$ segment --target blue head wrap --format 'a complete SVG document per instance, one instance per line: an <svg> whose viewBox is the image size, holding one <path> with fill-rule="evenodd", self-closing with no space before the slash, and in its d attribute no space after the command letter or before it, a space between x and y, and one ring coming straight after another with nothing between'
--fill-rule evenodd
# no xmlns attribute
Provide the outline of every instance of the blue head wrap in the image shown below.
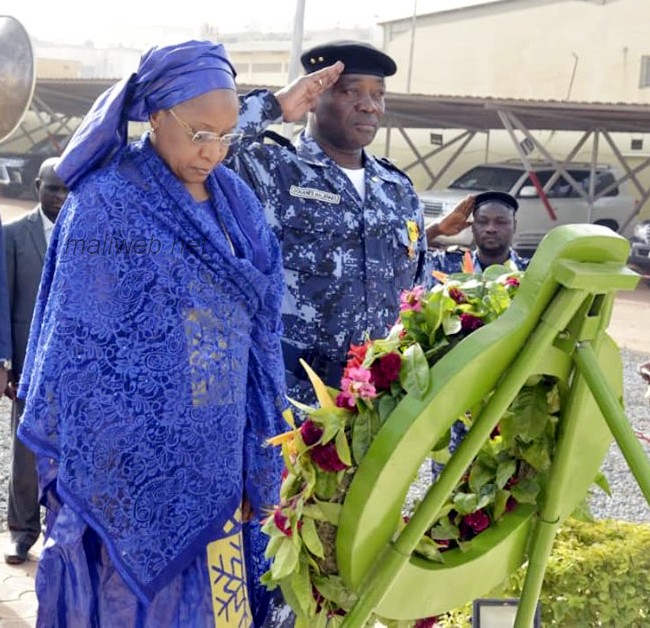
<svg viewBox="0 0 650 628"><path fill-rule="evenodd" d="M55 171L69 188L73 188L83 176L97 168L120 147L126 144L128 121L146 121L152 113L163 109L167 109L215 89L236 89L235 82L236 73L223 46L209 41L188 41L183 43L162 47L154 47L142 55L138 70L128 78L117 83L99 96L68 144Z"/></svg>

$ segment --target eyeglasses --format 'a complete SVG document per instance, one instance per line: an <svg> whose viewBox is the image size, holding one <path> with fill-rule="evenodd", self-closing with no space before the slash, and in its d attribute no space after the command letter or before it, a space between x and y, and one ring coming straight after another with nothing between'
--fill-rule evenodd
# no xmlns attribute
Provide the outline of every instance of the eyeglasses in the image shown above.
<svg viewBox="0 0 650 628"><path fill-rule="evenodd" d="M168 111L176 121L185 131L192 143L199 145L203 145L215 143L219 143L222 147L228 147L237 144L243 137L243 133L230 133L221 135L210 131L197 131L193 128L176 114L173 109L169 109Z"/></svg>

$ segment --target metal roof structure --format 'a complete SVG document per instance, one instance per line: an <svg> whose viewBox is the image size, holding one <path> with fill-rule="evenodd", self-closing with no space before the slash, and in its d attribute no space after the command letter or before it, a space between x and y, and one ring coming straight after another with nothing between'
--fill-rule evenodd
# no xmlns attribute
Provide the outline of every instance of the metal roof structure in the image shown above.
<svg viewBox="0 0 650 628"><path fill-rule="evenodd" d="M627 132L650 133L650 105L643 104L554 101L494 98L486 97L403 94L389 94L387 98L387 120L396 126L415 128L460 128L477 131L504 129L498 111L507 111L515 114L525 127L530 130L582 131L606 129L610 132Z"/></svg>
<svg viewBox="0 0 650 628"><path fill-rule="evenodd" d="M514 114L528 130L584 131L605 129L609 132L627 132L650 133L650 105L625 103L613 103L553 101L434 95L388 93L387 98L387 113L384 119L384 125L412 128L459 128L477 131L504 129L498 111L507 111ZM68 117L84 116L98 95L115 83L118 79L37 79L34 97L38 104L44 108ZM240 92L244 93L258 86L240 85Z"/></svg>

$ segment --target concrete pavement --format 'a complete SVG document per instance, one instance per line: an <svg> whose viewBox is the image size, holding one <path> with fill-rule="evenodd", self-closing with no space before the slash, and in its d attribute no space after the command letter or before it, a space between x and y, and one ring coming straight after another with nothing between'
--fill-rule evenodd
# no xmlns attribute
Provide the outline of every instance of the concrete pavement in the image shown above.
<svg viewBox="0 0 650 628"><path fill-rule="evenodd" d="M37 609L37 601L34 586L34 579L38 558L42 544L42 539L39 540L30 552L30 559L22 565L12 566L6 564L0 554L0 628L31 628L35 626ZM4 548L9 541L9 532L2 532L0 536L0 548Z"/></svg>

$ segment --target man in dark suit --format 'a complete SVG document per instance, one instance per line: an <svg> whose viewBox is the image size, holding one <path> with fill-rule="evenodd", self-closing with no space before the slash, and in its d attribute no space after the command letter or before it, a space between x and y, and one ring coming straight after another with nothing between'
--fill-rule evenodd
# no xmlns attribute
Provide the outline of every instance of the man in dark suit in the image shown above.
<svg viewBox="0 0 650 628"><path fill-rule="evenodd" d="M24 400L17 399L16 392L24 360L33 311L38 291L46 250L55 221L68 193L67 188L53 170L59 158L50 158L42 163L35 184L39 197L39 205L27 215L5 226L4 233L6 264L13 352L11 360L12 365L7 392L12 401L11 425L12 429L12 458L9 479L7 522L11 535L11 543L3 555L7 564L20 564L27 560L29 550L40 536L40 510L38 500L38 489L34 454L16 436L16 431L24 406Z"/></svg>
<svg viewBox="0 0 650 628"><path fill-rule="evenodd" d="M8 374L11 369L11 358L12 354L11 343L11 329L9 321L9 301L5 270L4 241L2 236L3 232L2 224L0 219L0 396L8 383Z"/></svg>

